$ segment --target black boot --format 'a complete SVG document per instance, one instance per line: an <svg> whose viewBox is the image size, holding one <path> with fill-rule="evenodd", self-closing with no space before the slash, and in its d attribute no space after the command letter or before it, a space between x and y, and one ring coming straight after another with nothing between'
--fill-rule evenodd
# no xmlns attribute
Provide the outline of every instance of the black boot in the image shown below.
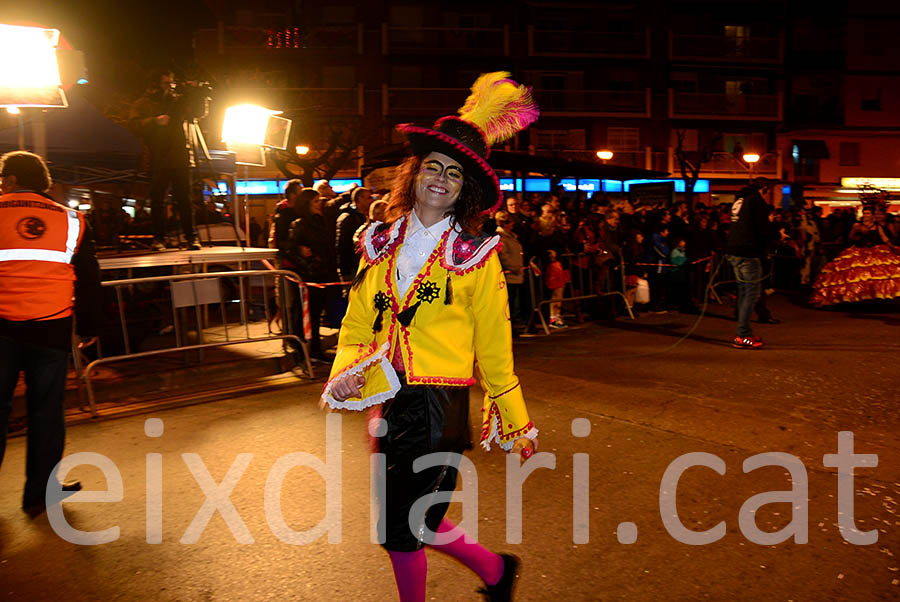
<svg viewBox="0 0 900 602"><path fill-rule="evenodd" d="M520 562L517 556L509 554L500 554L503 560L504 570L500 580L494 585L488 585L478 590L488 602L511 602Z"/></svg>

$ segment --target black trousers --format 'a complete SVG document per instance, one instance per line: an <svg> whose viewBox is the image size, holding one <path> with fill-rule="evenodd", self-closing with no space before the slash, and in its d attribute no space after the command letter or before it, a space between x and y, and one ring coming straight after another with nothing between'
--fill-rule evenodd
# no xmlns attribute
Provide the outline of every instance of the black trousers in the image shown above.
<svg viewBox="0 0 900 602"><path fill-rule="evenodd" d="M28 430L26 460L26 481L22 506L36 505L43 502L48 481L55 466L61 460L65 443L64 396L68 362L66 350L38 346L0 337L0 465L3 460L14 391L20 372L25 372Z"/></svg>
<svg viewBox="0 0 900 602"><path fill-rule="evenodd" d="M436 503L410 519L410 511L417 500L430 494L441 492L451 492L455 489L458 473L457 464L450 459L443 465L430 467L418 472L413 472L413 463L417 458L435 452L451 452L459 454L472 447L468 419L469 397L467 387L438 387L415 385L411 386L403 382L400 390L394 398L384 404L382 417L388 424L387 434L379 439L379 450L385 455L386 470L383 476L385 486L379 501L383 511L379 526L386 536L382 546L391 551L416 551L429 542L425 527L435 533L449 506L448 502Z"/></svg>
<svg viewBox="0 0 900 602"><path fill-rule="evenodd" d="M166 213L164 204L165 196L171 185L172 197L175 207L178 212L182 230L186 239L190 241L196 238L195 227L190 195L190 173L189 168L186 164L184 167L171 167L153 166L151 170L150 200L151 216L154 237L161 240L166 236Z"/></svg>

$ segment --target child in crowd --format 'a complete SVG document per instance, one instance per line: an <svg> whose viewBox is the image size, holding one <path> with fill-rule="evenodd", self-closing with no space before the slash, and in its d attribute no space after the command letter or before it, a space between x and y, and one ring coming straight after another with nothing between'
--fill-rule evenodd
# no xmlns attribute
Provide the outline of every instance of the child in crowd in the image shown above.
<svg viewBox="0 0 900 602"><path fill-rule="evenodd" d="M550 303L550 326L556 328L561 328L566 327L561 315L562 300L565 286L568 281L568 274L557 257L557 252L553 249L548 249L548 262L544 274L546 287L551 291L551 298L554 302Z"/></svg>
<svg viewBox="0 0 900 602"><path fill-rule="evenodd" d="M669 233L668 225L659 224L651 239L651 243L647 254L649 263L653 264L648 271L648 276L651 298L649 312L665 312L665 298L663 287L668 269L669 257L671 253L667 240Z"/></svg>
<svg viewBox="0 0 900 602"><path fill-rule="evenodd" d="M688 268L687 244L685 237L678 237L675 244L670 253L670 262L673 266L669 274L669 283L672 296L671 303L680 313L699 313L691 298L690 292Z"/></svg>
<svg viewBox="0 0 900 602"><path fill-rule="evenodd" d="M555 231L558 225L557 215L551 203L546 203L541 206L542 212L537 222L538 235L547 237L552 235Z"/></svg>

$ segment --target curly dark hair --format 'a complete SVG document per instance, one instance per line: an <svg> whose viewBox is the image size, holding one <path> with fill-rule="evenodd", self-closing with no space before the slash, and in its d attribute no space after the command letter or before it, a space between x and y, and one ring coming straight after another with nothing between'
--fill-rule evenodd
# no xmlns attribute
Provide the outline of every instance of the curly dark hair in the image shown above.
<svg viewBox="0 0 900 602"><path fill-rule="evenodd" d="M414 188L415 178L421 166L424 157L420 155L413 155L406 159L398 169L394 177L388 206L385 219L386 223L392 223L411 212L415 204ZM450 214L455 222L459 224L463 231L475 235L482 229L482 207L483 191L478 181L473 177L464 173L463 186Z"/></svg>

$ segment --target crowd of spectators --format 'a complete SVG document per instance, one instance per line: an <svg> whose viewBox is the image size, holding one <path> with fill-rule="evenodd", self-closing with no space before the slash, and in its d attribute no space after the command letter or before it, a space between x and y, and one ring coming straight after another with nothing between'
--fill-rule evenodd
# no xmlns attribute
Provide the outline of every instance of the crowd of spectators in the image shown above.
<svg viewBox="0 0 900 602"><path fill-rule="evenodd" d="M332 327L338 327L346 308L346 284L352 280L358 267L357 243L362 232L371 221L383 217L384 201L374 201L370 188L356 187L339 196L326 181L319 181L314 187L304 188L301 180L290 180L286 186L284 199L279 202L269 224L269 246L278 249L279 267L294 272L302 282L320 284L306 288L311 329L310 352L314 359L327 360L321 347L319 331L323 314L327 324ZM280 300L282 315L288 313L285 322L294 334L302 334L302 303L296 283L288 282L286 286L286 299Z"/></svg>
<svg viewBox="0 0 900 602"><path fill-rule="evenodd" d="M563 310L580 321L585 314L592 318L611 319L632 307L633 311L698 313L711 277L722 258L731 217L731 205L696 202L691 209L683 200L668 206L633 206L626 196L596 194L589 199L585 193L566 194L562 192L518 194L507 196L500 210L485 218L483 230L500 235L503 243L500 255L508 285L511 315L517 333L525 327L537 302L547 300L545 314L552 327L564 327ZM386 201L361 186L338 196L324 181L305 189L299 181L291 181L269 224L269 245L278 248L283 267L293 270L306 282L324 283L349 282L357 270L359 236L368 224L382 218ZM822 266L854 241L858 227L856 207L838 209L823 217L821 207L811 206L804 208L772 209L771 221L775 240L767 259L765 288L796 289L811 285ZM321 356L317 334L321 314L332 327L340 326L347 288L337 285L324 288L311 287L309 301L313 325L313 356ZM878 217L895 241L900 240L900 220L884 212ZM299 325L299 306L289 299L294 322ZM650 291L647 299L635 298L641 283ZM576 304L564 301L570 297L587 297ZM728 271L720 269L718 280L728 280Z"/></svg>
<svg viewBox="0 0 900 602"><path fill-rule="evenodd" d="M518 194L506 198L504 208L485 222L485 231L501 233L505 244L512 238L522 249L522 260L507 265L508 257L504 259L504 269L519 276L527 265L535 277L536 294L551 301L548 313L551 326L564 326L555 298L621 292L632 306L638 279L646 279L651 297L645 309L652 312L679 311L685 313L697 313L711 274L722 257L731 218L731 204L709 205L700 201L690 208L682 200L669 207L634 207L626 197L596 194L589 198L583 193L568 195L561 192ZM822 266L854 241L854 224L858 224L856 207L839 208L824 218L821 206L773 208L771 217L774 239L766 267L766 288L794 290L811 285ZM582 304L595 317L610 318L626 310L622 298L611 294L608 299L590 300ZM900 220L884 211L878 216L895 241L900 240ZM519 308L531 309L532 299L517 299L511 309L515 321L528 322ZM569 305L580 319L581 303ZM560 277L555 264L560 263L566 272ZM727 271L720 271L719 280L727 279ZM563 293L567 283L572 289Z"/></svg>

